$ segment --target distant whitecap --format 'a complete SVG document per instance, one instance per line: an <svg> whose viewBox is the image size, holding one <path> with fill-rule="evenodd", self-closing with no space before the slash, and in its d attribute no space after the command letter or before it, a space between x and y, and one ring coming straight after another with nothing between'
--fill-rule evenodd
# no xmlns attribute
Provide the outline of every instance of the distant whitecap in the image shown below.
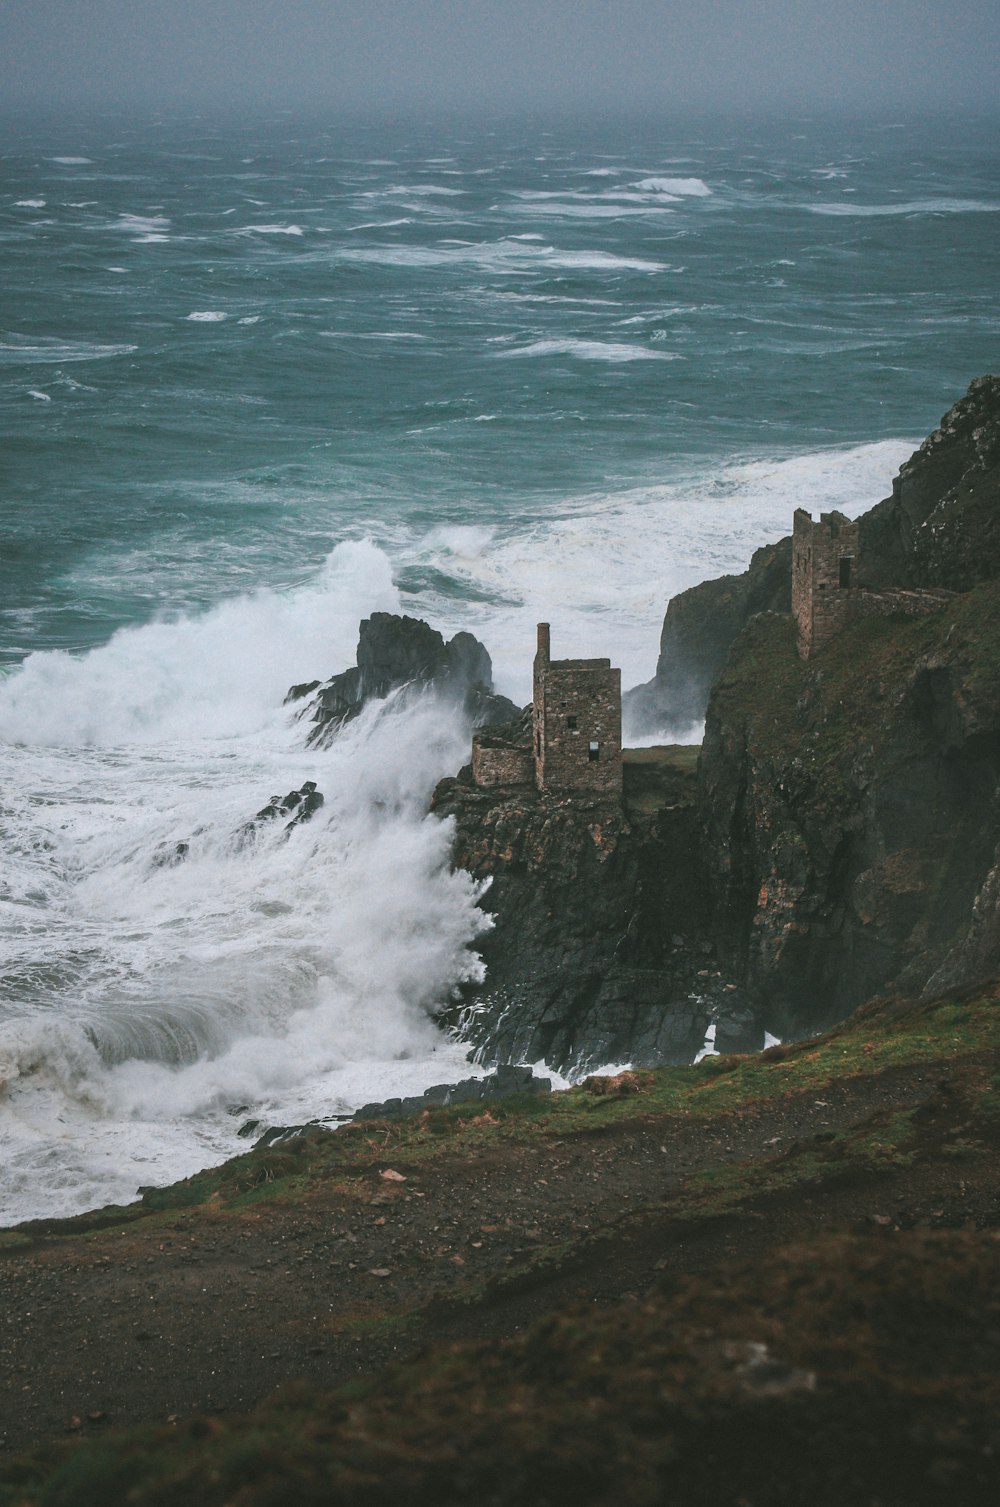
<svg viewBox="0 0 1000 1507"><path fill-rule="evenodd" d="M710 196L712 191L700 177L667 177L651 176L636 182L635 187L642 191L675 195L701 197Z"/></svg>
<svg viewBox="0 0 1000 1507"><path fill-rule="evenodd" d="M498 353L503 358L565 355L588 361L604 361L617 364L646 360L671 360L678 359L675 353L650 350L646 347L617 342L606 342L569 339L550 338Z"/></svg>

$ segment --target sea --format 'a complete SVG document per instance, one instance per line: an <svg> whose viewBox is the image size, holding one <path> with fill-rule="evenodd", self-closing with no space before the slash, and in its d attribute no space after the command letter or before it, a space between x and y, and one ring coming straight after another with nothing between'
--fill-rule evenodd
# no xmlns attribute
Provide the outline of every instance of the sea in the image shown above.
<svg viewBox="0 0 1000 1507"><path fill-rule="evenodd" d="M5 120L0 150L0 1224L121 1202L245 1149L244 1121L289 1125L483 1070L435 1022L435 1011L483 970L476 948L490 900L449 863L449 826L426 814L434 783L468 759L469 728L436 701L373 705L322 752L283 699L291 684L331 676L354 662L359 620L373 611L405 612L485 641L500 692L527 701L536 621L550 621L556 656L610 655L629 686L652 676L666 601L702 579L745 567L754 548L788 533L794 507L860 512L888 493L897 468L974 377L999 365L1000 132L990 119L353 119L165 113L144 118L107 113ZM311 778L326 798L311 823L245 832L255 811ZM700 728L667 723L644 740L698 740Z"/></svg>

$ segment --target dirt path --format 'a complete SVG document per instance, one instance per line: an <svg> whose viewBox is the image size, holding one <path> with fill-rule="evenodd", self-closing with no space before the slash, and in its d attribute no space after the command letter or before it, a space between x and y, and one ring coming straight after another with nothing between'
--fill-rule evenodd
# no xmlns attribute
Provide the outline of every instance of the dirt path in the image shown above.
<svg viewBox="0 0 1000 1507"><path fill-rule="evenodd" d="M330 1387L434 1340L510 1333L553 1305L571 1300L605 1301L643 1292L666 1270L690 1270L824 1229L858 1223L1000 1223L996 1189L979 1167L932 1160L886 1173L837 1178L819 1196L795 1190L762 1198L734 1214L684 1221L662 1205L693 1173L745 1164L749 1170L805 1138L829 1136L884 1110L917 1105L934 1134L951 1133L964 1110L961 1095L940 1091L933 1068L903 1067L707 1120L639 1116L595 1132L522 1142L502 1138L476 1156L443 1154L411 1165L373 1139L373 1159L337 1185L318 1183L300 1201L263 1203L237 1212L204 1206L100 1232L53 1239L3 1255L0 1265L0 1437L7 1448L119 1424L247 1409L279 1385L301 1378Z"/></svg>

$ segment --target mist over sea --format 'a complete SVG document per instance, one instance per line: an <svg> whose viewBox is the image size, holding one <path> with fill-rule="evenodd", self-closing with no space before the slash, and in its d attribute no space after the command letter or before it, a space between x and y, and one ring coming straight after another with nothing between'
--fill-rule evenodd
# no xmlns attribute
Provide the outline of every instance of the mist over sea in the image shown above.
<svg viewBox="0 0 1000 1507"><path fill-rule="evenodd" d="M325 751L312 751L282 697L289 686L353 664L359 619L374 610L404 611L484 639L501 692L527 700L535 621L550 620L557 655L610 654L629 686L652 675L666 599L707 576L744 568L755 546L787 534L795 506L860 512L888 493L895 470L975 376L998 366L1000 135L989 120L781 121L340 125L283 114L253 122L108 115L7 125L0 157L0 1034L0 1223L122 1200L244 1148L235 1131L249 1117L289 1123L469 1073L463 1050L433 1025L434 1008L478 972L476 887L448 864L449 828L425 815L434 782L466 761L469 731L437 704L373 707ZM308 778L326 794L320 814L290 834L238 835L255 810ZM183 863L156 862L183 841Z"/></svg>

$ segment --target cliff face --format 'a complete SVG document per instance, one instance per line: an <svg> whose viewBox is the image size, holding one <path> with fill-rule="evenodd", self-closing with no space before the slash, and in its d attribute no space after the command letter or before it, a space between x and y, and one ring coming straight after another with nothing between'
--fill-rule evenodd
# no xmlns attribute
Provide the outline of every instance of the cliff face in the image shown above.
<svg viewBox="0 0 1000 1507"><path fill-rule="evenodd" d="M441 782L435 797L435 813L455 819L455 864L490 883L482 904L497 919L479 945L488 970L486 981L450 1019L486 1061L544 1061L563 1070L626 1060L641 1062L689 1062L702 1044L710 1019L720 1017L722 1037L733 1049L758 1047L763 1040L740 992L717 970L706 924L709 914L700 882L699 827L695 805L694 750L673 750L656 757L644 750L626 770L626 803L542 794L527 786L504 791L479 789L462 779Z"/></svg>
<svg viewBox="0 0 1000 1507"><path fill-rule="evenodd" d="M962 591L1000 574L1000 511L996 501L1000 484L1000 376L986 375L973 382L964 397L943 417L940 425L901 468L890 497L873 507L860 521L863 586L942 587ZM703 719L711 688L725 664L733 642L754 615L763 611L788 612L790 604L791 539L756 552L746 573L705 582L670 600L664 621L655 679L627 693L623 700L631 722L638 727L672 726Z"/></svg>
<svg viewBox="0 0 1000 1507"><path fill-rule="evenodd" d="M933 995L1000 973L1000 378L981 378L901 470L892 495L859 520L858 574L873 614L857 613L805 662L799 658L789 606L789 541L756 554L750 572L699 586L669 604L657 682L640 689L633 706L693 716L708 698L705 739L695 780L692 750L626 750L624 804L552 797L529 788L483 791L461 780L443 783L436 808L456 820L455 863L493 884L482 903L497 919L483 946L488 979L455 1020L485 1058L580 1066L626 1059L641 1063L690 1060L714 1021L720 1050L760 1047L765 1027L785 1037L812 1034L879 992ZM922 600L928 616L911 617L913 591L941 586L949 589Z"/></svg>
<svg viewBox="0 0 1000 1507"><path fill-rule="evenodd" d="M770 1028L801 1035L837 1019L875 993L894 988L914 991L970 982L1000 968L1000 909L996 867L1000 820L1000 585L993 581L957 598L937 617L910 622L878 618L855 623L807 665L798 659L789 618L758 617L739 639L709 704L699 797L713 931L724 965L764 1007Z"/></svg>

